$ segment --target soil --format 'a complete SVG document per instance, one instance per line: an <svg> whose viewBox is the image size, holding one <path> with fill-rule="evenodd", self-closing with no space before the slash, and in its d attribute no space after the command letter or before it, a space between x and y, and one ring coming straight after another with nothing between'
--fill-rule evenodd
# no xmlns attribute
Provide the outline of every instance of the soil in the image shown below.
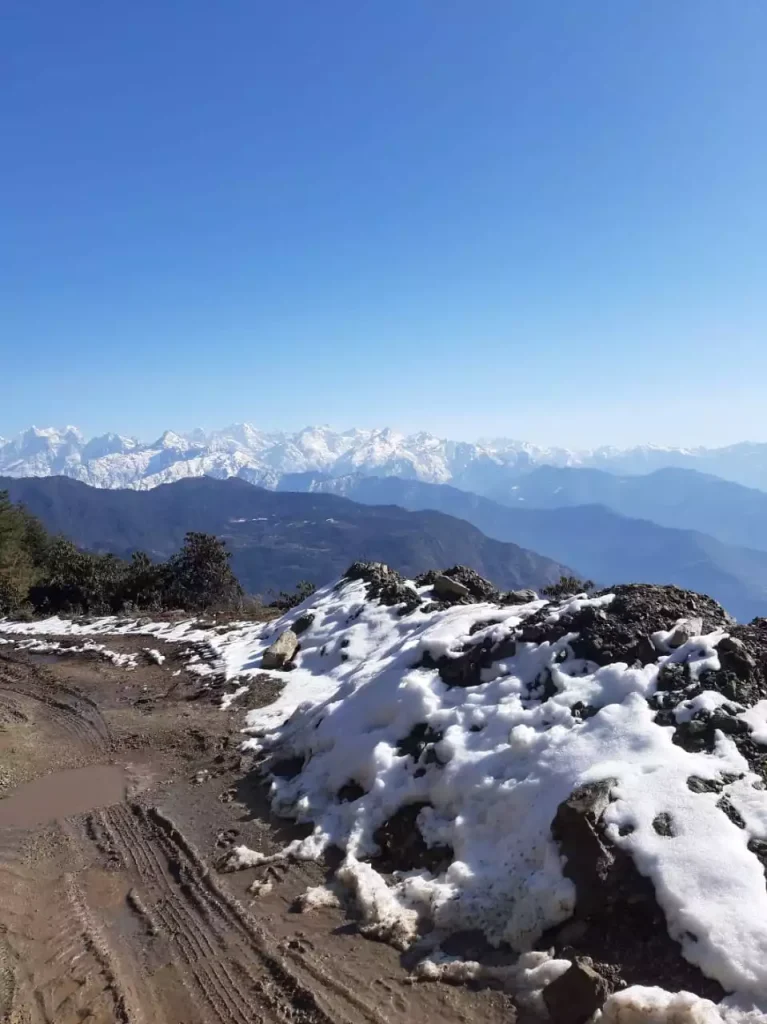
<svg viewBox="0 0 767 1024"><path fill-rule="evenodd" d="M160 666L145 659L132 671L90 656L38 657L0 648L0 1020L12 1024L252 1024L403 1024L412 1020L498 1024L515 1019L509 996L499 991L412 982L400 955L391 947L365 939L341 909L324 908L301 914L295 908L305 887L325 881L328 867L312 864L287 865L271 871L272 889L255 898L249 891L256 871L219 875L215 866L233 842L271 853L300 832L296 826L270 817L264 786L238 751L244 709L221 712L213 689L183 669L185 645L150 641L167 658ZM120 653L140 652L149 644L146 637L99 637L99 642Z"/></svg>

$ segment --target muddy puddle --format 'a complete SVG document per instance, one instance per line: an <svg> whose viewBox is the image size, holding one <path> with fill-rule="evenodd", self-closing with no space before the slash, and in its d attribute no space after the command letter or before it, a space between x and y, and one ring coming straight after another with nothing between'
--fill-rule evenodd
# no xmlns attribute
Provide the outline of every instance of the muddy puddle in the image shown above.
<svg viewBox="0 0 767 1024"><path fill-rule="evenodd" d="M28 828L62 818L113 805L125 799L127 783L123 769L116 765L93 765L88 767L59 771L39 778L19 786L0 802L0 827Z"/></svg>

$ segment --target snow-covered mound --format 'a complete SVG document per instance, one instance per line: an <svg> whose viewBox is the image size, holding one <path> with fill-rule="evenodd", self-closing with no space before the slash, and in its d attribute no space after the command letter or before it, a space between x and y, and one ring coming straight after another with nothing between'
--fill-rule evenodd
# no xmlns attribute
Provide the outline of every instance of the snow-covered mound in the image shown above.
<svg viewBox="0 0 767 1024"><path fill-rule="evenodd" d="M736 628L715 602L669 587L622 587L593 599L581 595L557 604L487 602L457 577L453 594L443 575L408 584L381 566L356 566L352 576L319 593L255 638L236 640L221 652L242 693L267 664L287 681L278 703L248 714L249 748L262 758L276 812L315 824L310 838L292 844L281 856L319 859L332 843L345 854L336 879L355 901L365 930L405 947L426 935L432 950L449 934L481 932L489 944L518 951L553 948L563 957L590 956L605 968L603 997L626 984L689 990L716 1001L734 992L741 1005L767 1007L767 793L763 776L767 757L767 705L763 671L767 623ZM638 1010L625 993L604 1008L609 1020L709 1020L725 1013L699 998L652 1011ZM252 866L268 862L262 854L238 847L231 862Z"/></svg>

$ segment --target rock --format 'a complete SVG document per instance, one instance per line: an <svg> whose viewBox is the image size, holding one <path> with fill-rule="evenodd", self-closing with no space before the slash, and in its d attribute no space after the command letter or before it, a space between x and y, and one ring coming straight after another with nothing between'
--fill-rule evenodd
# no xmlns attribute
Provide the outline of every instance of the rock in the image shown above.
<svg viewBox="0 0 767 1024"><path fill-rule="evenodd" d="M749 681L756 666L756 661L749 653L743 641L733 636L726 636L716 647L722 670L734 673L738 679L745 682Z"/></svg>
<svg viewBox="0 0 767 1024"><path fill-rule="evenodd" d="M480 685L482 681L481 675L482 669L491 667L494 663L514 656L517 648L516 640L512 635L497 641L487 638L481 642L468 644L457 655L444 655L435 661L427 651L424 655L419 666L426 668L438 668L441 679L449 686L457 686L466 687Z"/></svg>
<svg viewBox="0 0 767 1024"><path fill-rule="evenodd" d="M660 812L653 820L652 825L654 830L658 835L666 837L673 837L677 835L673 820L670 814L666 812Z"/></svg>
<svg viewBox="0 0 767 1024"><path fill-rule="evenodd" d="M470 597L470 591L463 583L444 575L439 575L434 579L433 589L436 596L444 600L465 599Z"/></svg>
<svg viewBox="0 0 767 1024"><path fill-rule="evenodd" d="M262 657L262 667L266 669L283 669L290 663L297 653L299 645L298 637L292 628L284 631L264 653Z"/></svg>
<svg viewBox="0 0 767 1024"><path fill-rule="evenodd" d="M297 635L304 633L313 623L315 619L315 613L309 612L303 615L294 623L292 628L294 633Z"/></svg>
<svg viewBox="0 0 767 1024"><path fill-rule="evenodd" d="M453 851L450 846L441 844L427 845L419 828L417 819L422 810L432 805L423 801L402 806L374 832L373 838L380 850L379 856L374 859L377 869L388 872L395 871L428 870L436 874L445 869L453 859Z"/></svg>
<svg viewBox="0 0 767 1024"><path fill-rule="evenodd" d="M571 967L543 990L543 998L553 1024L584 1024L603 1004L613 990L613 985L594 968L593 963L588 957L576 957Z"/></svg>
<svg viewBox="0 0 767 1024"><path fill-rule="evenodd" d="M654 662L657 658L659 653L655 647L650 637L643 635L638 640L635 649L636 658L643 666Z"/></svg>
<svg viewBox="0 0 767 1024"><path fill-rule="evenodd" d="M403 613L408 613L420 605L421 599L411 584L400 574L383 563L375 562L354 562L344 575L344 579L365 581L368 599L377 600L382 604L389 606L403 605Z"/></svg>
<svg viewBox="0 0 767 1024"><path fill-rule="evenodd" d="M502 604L526 604L536 600L538 596L534 590L528 589L521 589L508 592L502 595Z"/></svg>
<svg viewBox="0 0 767 1024"><path fill-rule="evenodd" d="M433 570L416 577L416 585L420 587L429 586L435 588L435 595L440 596L435 585L437 580L444 577L466 588L467 593L459 595L468 600L487 602L499 602L501 598L500 592L495 586L475 571L466 566L456 565L441 572ZM442 582L438 585L444 588L444 600L455 603L455 599L459 596L456 589L448 590L446 583Z"/></svg>
<svg viewBox="0 0 767 1024"><path fill-rule="evenodd" d="M567 858L564 874L576 884L579 911L588 914L592 906L601 906L604 900L603 884L614 861L612 853L602 834L599 822L610 801L610 791L618 783L614 777L577 788L559 806L551 827L552 835Z"/></svg>
<svg viewBox="0 0 767 1024"><path fill-rule="evenodd" d="M500 597L500 593L494 585L471 568L461 565L457 565L444 571L443 575L462 584L468 589L471 597L478 601L487 602L497 601Z"/></svg>
<svg viewBox="0 0 767 1024"><path fill-rule="evenodd" d="M569 615L562 616L556 625L580 635L570 643L573 654L602 666L616 661L631 665L636 661L646 664L656 661L659 655L652 644L651 635L660 630L672 630L683 620L700 619L700 631L706 633L718 628L729 628L732 621L724 610L711 598L675 587L646 584L618 585L606 592L616 595L611 603L601 608L588 605ZM545 608L539 620L544 621L551 609ZM528 621L527 630L532 629L538 617Z"/></svg>
<svg viewBox="0 0 767 1024"><path fill-rule="evenodd" d="M695 616L680 620L676 624L671 634L667 639L666 643L670 648L675 649L686 643L694 637L699 636L703 633L703 617Z"/></svg>
<svg viewBox="0 0 767 1024"><path fill-rule="evenodd" d="M541 949L553 944L556 952L572 959L574 954L588 955L599 964L598 972L613 979L616 985L618 977L630 985L659 985L673 991L684 989L719 1003L724 993L720 985L705 976L682 956L681 947L669 936L664 914L658 904L652 882L639 872L630 854L612 842L604 833L602 818L610 802L610 792L616 784L614 778L576 788L558 808L550 830L564 858L563 873L575 884L576 900L572 921L586 927L563 930L568 942L568 949L562 949L562 926L552 935L542 937ZM654 824L666 834L672 823L661 813ZM553 1003L549 1008L555 1021L585 1020L589 1017L554 1016ZM596 979L590 987L580 976L577 983L595 993ZM567 999L555 1004L565 1014ZM550 998L557 999L555 988ZM623 834L630 834L630 824Z"/></svg>

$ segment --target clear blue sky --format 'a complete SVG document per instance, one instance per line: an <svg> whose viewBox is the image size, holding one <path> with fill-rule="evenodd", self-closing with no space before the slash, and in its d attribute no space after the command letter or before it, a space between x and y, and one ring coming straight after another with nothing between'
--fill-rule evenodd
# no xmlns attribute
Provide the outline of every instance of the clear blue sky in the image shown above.
<svg viewBox="0 0 767 1024"><path fill-rule="evenodd" d="M89 433L113 429L149 437L164 428L214 427L245 418L265 427L389 425L469 438L491 433L566 444L767 440L763 402L767 364L767 8L766 0L479 0L221 0L107 2L8 0L0 36L0 203L2 436L27 426L73 421Z"/></svg>

